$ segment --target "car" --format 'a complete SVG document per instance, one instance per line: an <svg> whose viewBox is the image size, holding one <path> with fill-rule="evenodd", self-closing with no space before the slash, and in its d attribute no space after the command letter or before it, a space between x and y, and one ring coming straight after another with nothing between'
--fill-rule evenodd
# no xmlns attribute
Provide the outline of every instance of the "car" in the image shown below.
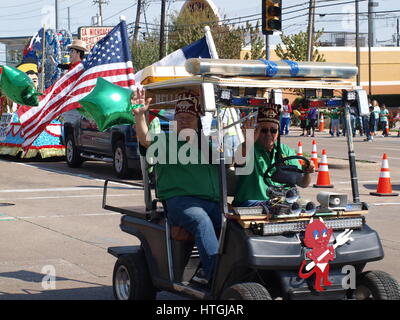
<svg viewBox="0 0 400 320"><path fill-rule="evenodd" d="M66 148L66 161L68 166L72 168L77 168L81 166L85 160L98 160L113 163L113 168L116 176L121 179L128 178L141 174L140 163L140 157L138 151L138 145L134 125L117 125L108 129L103 132L99 130L97 125L93 119L82 114L76 110L72 110L63 114L60 119L63 123L61 137L62 143ZM168 130L169 120L173 118L173 112L167 110L160 119L160 126L161 130Z"/></svg>
<svg viewBox="0 0 400 320"><path fill-rule="evenodd" d="M118 125L108 129L103 132L99 130L94 120L81 114L74 109L63 114L61 119L63 123L62 130L62 142L66 148L66 161L68 166L72 168L78 168L87 160L98 160L113 163L114 172L118 178L128 178L140 171L140 158L138 152L138 144L136 138L136 131L132 125Z"/></svg>

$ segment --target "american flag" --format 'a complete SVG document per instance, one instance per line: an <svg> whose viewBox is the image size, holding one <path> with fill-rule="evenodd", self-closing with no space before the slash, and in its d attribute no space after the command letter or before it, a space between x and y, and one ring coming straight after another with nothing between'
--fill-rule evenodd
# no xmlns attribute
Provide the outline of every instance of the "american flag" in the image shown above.
<svg viewBox="0 0 400 320"><path fill-rule="evenodd" d="M135 84L133 72L134 71L130 56L128 42L128 38L125 21L121 21L115 28L95 45L84 60L58 80L39 97L39 106L30 108L24 107L18 109L18 113L25 140L21 146L26 150L54 118L67 111L81 107L81 105L77 102L91 92L95 85L97 77L101 77L115 84L129 88Z"/></svg>

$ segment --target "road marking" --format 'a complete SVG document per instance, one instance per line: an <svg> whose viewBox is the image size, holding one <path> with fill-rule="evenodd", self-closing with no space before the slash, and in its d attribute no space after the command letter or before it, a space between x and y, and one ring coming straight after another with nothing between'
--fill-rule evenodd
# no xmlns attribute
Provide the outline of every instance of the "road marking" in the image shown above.
<svg viewBox="0 0 400 320"><path fill-rule="evenodd" d="M380 206L395 205L400 205L400 202L389 202L385 203L373 203L369 205Z"/></svg>
<svg viewBox="0 0 400 320"><path fill-rule="evenodd" d="M95 197L96 198L103 197L103 194L99 195L80 195L62 196L58 196L38 197L32 197L14 198L12 199L13 201L20 200L34 200L53 199L73 198L91 198ZM109 197L132 197L132 194L118 194L114 195L107 195L107 199ZM0 200L0 201L9 200L11 199L1 199Z"/></svg>
<svg viewBox="0 0 400 320"><path fill-rule="evenodd" d="M0 221L13 221L18 220L13 217L9 216L8 216L4 214L0 213Z"/></svg>
<svg viewBox="0 0 400 320"><path fill-rule="evenodd" d="M87 217L102 216L106 216L121 215L120 213L114 212L108 212L104 213L93 213L83 214L79 214L73 215L75 214L67 215L60 215L40 216L31 216L15 217L18 219L35 219L40 218L38 219L48 218L52 218L79 217Z"/></svg>
<svg viewBox="0 0 400 320"><path fill-rule="evenodd" d="M367 181L358 181L358 183L373 183L377 184L377 180L371 180ZM351 181L340 181L342 182L338 182L338 184L351 184ZM400 181L395 181L391 180L392 184L400 184Z"/></svg>
<svg viewBox="0 0 400 320"><path fill-rule="evenodd" d="M48 188L28 189L12 189L0 190L0 193L21 193L48 192L69 191L73 191L94 190L103 190L102 186L95 187L97 186L92 186L94 187L74 187L54 188ZM126 189L141 190L143 189L140 187L125 185ZM114 187L110 187L111 189Z"/></svg>

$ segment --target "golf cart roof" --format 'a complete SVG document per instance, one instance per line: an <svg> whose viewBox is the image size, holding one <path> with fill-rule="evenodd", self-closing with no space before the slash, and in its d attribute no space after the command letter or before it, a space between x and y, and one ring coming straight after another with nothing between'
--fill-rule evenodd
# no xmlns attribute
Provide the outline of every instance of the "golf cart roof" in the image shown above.
<svg viewBox="0 0 400 320"><path fill-rule="evenodd" d="M190 77L185 77L150 83L143 86L148 90L174 88L198 86L204 83L209 83L225 87L249 87L271 89L303 89L307 88L320 89L347 90L354 90L355 86L350 81L346 81L329 79L313 79L309 80L299 79L272 79L264 77L245 78L243 77L233 77L225 78L214 76L188 76Z"/></svg>

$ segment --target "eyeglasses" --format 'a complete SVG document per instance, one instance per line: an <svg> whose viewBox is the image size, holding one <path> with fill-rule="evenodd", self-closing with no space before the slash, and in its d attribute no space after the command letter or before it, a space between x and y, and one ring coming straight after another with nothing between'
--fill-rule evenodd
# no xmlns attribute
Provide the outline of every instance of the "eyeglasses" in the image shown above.
<svg viewBox="0 0 400 320"><path fill-rule="evenodd" d="M276 134L278 131L278 129L274 128L263 128L259 131L263 134L267 134L269 132L272 134Z"/></svg>

